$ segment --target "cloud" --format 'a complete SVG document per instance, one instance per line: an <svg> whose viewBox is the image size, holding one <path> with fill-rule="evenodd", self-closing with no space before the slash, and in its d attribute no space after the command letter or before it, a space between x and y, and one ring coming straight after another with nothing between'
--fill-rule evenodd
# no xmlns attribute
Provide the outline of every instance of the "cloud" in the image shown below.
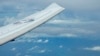
<svg viewBox="0 0 100 56"><path fill-rule="evenodd" d="M40 0L42 1L33 1L38 4L40 4L38 3L43 4L44 3L46 5L54 2L58 3L68 9L74 10L78 10L76 11L81 10L81 11L84 10L96 10L100 9L99 5L100 5L99 2L100 4L100 1L98 0L63 0L65 1L61 0L57 1L59 0L48 0L44 1ZM33 2L32 0L31 2ZM40 2L41 2L42 3L40 3Z"/></svg>
<svg viewBox="0 0 100 56"><path fill-rule="evenodd" d="M32 47L28 49L27 48L27 53L31 53L29 52L34 53L41 53L50 52L50 50L45 48L39 47L41 46L34 46Z"/></svg>
<svg viewBox="0 0 100 56"><path fill-rule="evenodd" d="M35 29L28 33L22 36L23 37L28 37L32 38L35 37L33 38L38 37L52 37L56 36L63 37L77 37L81 34L86 34L84 35L90 34L94 34L94 31L86 28L85 30L84 26L79 26L82 25L88 25L95 24L95 22L93 21L83 21L79 19L75 19L65 20L57 19L59 20L55 19L50 21L46 24L45 24L42 26L36 29ZM5 20L5 24L10 23L16 21L16 19L12 18L8 18ZM69 27L66 25L70 25L71 26L72 25L74 27ZM19 39L19 42L24 42L25 40L20 41ZM28 40L28 42L31 42L33 40ZM50 26L53 25L55 26ZM48 29L50 30L47 30Z"/></svg>
<svg viewBox="0 0 100 56"><path fill-rule="evenodd" d="M46 52L45 48L44 50L40 50L39 53L45 53Z"/></svg>
<svg viewBox="0 0 100 56"><path fill-rule="evenodd" d="M77 37L77 35L68 33L69 34L65 33L67 34L60 34L60 36L67 37Z"/></svg>
<svg viewBox="0 0 100 56"><path fill-rule="evenodd" d="M20 0L14 1L13 0L10 1L7 1L7 0L4 1L1 1L1 5L10 5L10 6L16 6L18 8L27 10L28 8L26 9L26 7L28 7L29 6L30 8L33 8L33 5L35 7L37 6L37 7L43 7L50 4L54 2L58 3L68 9L67 9L76 10L78 11L78 10L81 10L82 11L82 10L97 10L97 9L100 9L100 7L99 7L100 4L99 3L100 3L100 1L99 0L64 0L64 1L63 0L60 0L58 1L58 0L45 0L44 2L43 0L37 1L37 0L28 0L28 1L27 0L21 0L21 1ZM20 1L20 2L19 1ZM41 3L40 3L41 2ZM23 3L23 4L22 4ZM35 6L34 5L35 5Z"/></svg>
<svg viewBox="0 0 100 56"><path fill-rule="evenodd" d="M100 46L95 46L90 48L86 47L88 48L84 48L84 50L96 51L100 51Z"/></svg>
<svg viewBox="0 0 100 56"><path fill-rule="evenodd" d="M31 47L31 48L27 50L29 51L33 51L38 48L40 47L38 46L33 46L35 47Z"/></svg>
<svg viewBox="0 0 100 56"><path fill-rule="evenodd" d="M10 50L12 51L16 51L16 48L14 47Z"/></svg>
<svg viewBox="0 0 100 56"><path fill-rule="evenodd" d="M46 39L44 42L44 43L48 43L50 41Z"/></svg>
<svg viewBox="0 0 100 56"><path fill-rule="evenodd" d="M79 10L94 10L100 8L99 5L100 1L96 0L66 0L66 2L63 2L67 7L72 8L73 11L73 9L76 10L74 9ZM67 4L65 4L65 3L66 3Z"/></svg>
<svg viewBox="0 0 100 56"><path fill-rule="evenodd" d="M60 45L59 48L63 48L63 45Z"/></svg>
<svg viewBox="0 0 100 56"><path fill-rule="evenodd" d="M39 39L33 42L38 43L48 43L50 41L48 39L44 40L43 39Z"/></svg>
<svg viewBox="0 0 100 56"><path fill-rule="evenodd" d="M38 43L41 43L42 41L42 39L37 40Z"/></svg>
<svg viewBox="0 0 100 56"><path fill-rule="evenodd" d="M16 17L6 17L5 22L4 20L4 25L6 25L14 22L18 20L14 18Z"/></svg>
<svg viewBox="0 0 100 56"><path fill-rule="evenodd" d="M0 22L5 24L5 25L9 23L13 22L17 20L22 19L25 17L26 17L31 14L40 10L41 10L46 7L53 2L56 2L62 6L66 8L65 11L64 11L60 14L55 17L50 21L48 23L44 24L36 29L35 29L28 33L22 36L23 37L30 37L30 39L32 38L39 37L54 37L56 36L63 37L61 36L65 37L63 36L68 37L74 37L78 36L77 37L81 35L83 36L92 35L92 36L95 35L97 36L97 32L99 36L99 30L100 32L99 27L100 29L99 25L99 21L98 23L99 20L96 18L100 18L96 15L100 15L99 14L95 12L94 14L93 11L94 10L98 11L96 10L99 9L98 4L100 1L96 0L80 0L82 1L78 0L65 0L67 1L58 0L60 1L56 0L45 0L47 1L40 0L42 1L28 0L29 1L25 0L21 0L19 3L19 0L15 1L11 0L12 1L1 1L0 3L0 7L2 8L6 7L13 8L11 7L15 8L11 10L16 11L20 12L18 13L17 13L16 17L14 14L13 17L5 16L4 15L5 19L4 21L4 19L0 19ZM27 40L29 41L27 42L31 42L33 40ZM77 12L73 11L75 10L79 11ZM26 40L21 41L23 42ZM88 11L83 11L86 10ZM2 10L1 8L0 10ZM92 14L93 12L93 16ZM21 42L20 40L19 42ZM93 19L94 18L96 19Z"/></svg>
<svg viewBox="0 0 100 56"><path fill-rule="evenodd" d="M31 33L30 32L28 34L25 34L25 36L24 35L22 37L38 38L37 37L52 37L57 35L55 35L56 33L53 34L52 32L54 32L54 31L51 31L50 32L46 30L46 31L43 32L41 28L40 31L39 30L36 30L36 31L32 31ZM35 34L34 33L33 34L31 34L32 32L35 32ZM27 36L26 35L27 35Z"/></svg>
<svg viewBox="0 0 100 56"><path fill-rule="evenodd" d="M31 43L40 43L45 44L49 42L49 40L47 39L42 39L38 37L42 37L40 36L39 36L35 38L33 37L35 36L31 37L27 36L29 37L22 37L18 38L14 41L11 43L22 43L26 42Z"/></svg>
<svg viewBox="0 0 100 56"><path fill-rule="evenodd" d="M59 19L55 19L51 21L50 21L47 23L54 24L87 24L96 23L93 21L87 21L76 18L77 19L69 19L71 20L67 19L65 20Z"/></svg>

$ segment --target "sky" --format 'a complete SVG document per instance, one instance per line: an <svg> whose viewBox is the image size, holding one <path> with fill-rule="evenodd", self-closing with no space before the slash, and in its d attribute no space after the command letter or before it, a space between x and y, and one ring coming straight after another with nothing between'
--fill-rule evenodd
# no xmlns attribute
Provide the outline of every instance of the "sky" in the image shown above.
<svg viewBox="0 0 100 56"><path fill-rule="evenodd" d="M57 3L66 9L61 13L53 18L49 21L40 26L33 30L23 35L18 38L13 42L8 43L2 46L0 46L0 56L7 56L9 53L9 56L34 56L51 56L49 55L56 56L91 56L100 56L100 24L99 26L100 22L100 0L0 0L0 27L4 26L11 23L24 18L34 13L38 12L42 10L52 3ZM5 52L6 54L3 53ZM23 46L24 45L26 46Z"/></svg>

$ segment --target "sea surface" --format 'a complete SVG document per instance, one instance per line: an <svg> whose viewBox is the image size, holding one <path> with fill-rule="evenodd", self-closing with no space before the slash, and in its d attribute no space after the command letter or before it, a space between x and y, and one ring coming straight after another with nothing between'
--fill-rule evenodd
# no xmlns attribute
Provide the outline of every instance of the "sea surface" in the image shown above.
<svg viewBox="0 0 100 56"><path fill-rule="evenodd" d="M74 38L58 37L50 37L52 38L48 37L42 37L38 38L25 38L15 39L15 41L12 41L5 44L1 46L0 47L0 56L98 56L100 55L100 51L93 51L85 48L89 47L93 47L95 44L95 46L99 46L100 45L100 41L99 40L95 40L82 38Z"/></svg>

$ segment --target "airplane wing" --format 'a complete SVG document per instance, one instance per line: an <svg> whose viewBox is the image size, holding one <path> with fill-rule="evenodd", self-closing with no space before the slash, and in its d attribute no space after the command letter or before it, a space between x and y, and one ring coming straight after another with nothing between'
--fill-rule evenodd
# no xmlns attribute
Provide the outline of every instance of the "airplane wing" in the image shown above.
<svg viewBox="0 0 100 56"><path fill-rule="evenodd" d="M51 18L53 17L59 13L64 10L64 8L55 3L53 3L45 9L37 13L31 15L21 20L15 22L11 24L5 25L7 26L0 27L0 45L1 45L8 42L9 41L10 41L25 33L33 29L43 23L47 21Z"/></svg>

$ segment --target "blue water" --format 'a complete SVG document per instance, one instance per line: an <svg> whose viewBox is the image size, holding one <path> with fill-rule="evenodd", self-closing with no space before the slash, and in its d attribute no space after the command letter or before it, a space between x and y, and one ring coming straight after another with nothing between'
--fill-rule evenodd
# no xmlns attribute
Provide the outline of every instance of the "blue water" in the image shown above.
<svg viewBox="0 0 100 56"><path fill-rule="evenodd" d="M100 45L100 41L98 40L87 39L83 38L85 39L81 38L68 38L62 37L58 38L60 37L56 38L58 37L48 38L47 37L45 38L40 37L42 38L31 38L31 40L33 39L33 41L28 42L27 40L30 40L28 39L23 39L26 41L21 42L18 42L18 40L13 41L15 42L10 42L5 44L1 46L0 47L0 56L100 56L100 51L95 51L85 50L82 48L89 47L98 46Z"/></svg>

